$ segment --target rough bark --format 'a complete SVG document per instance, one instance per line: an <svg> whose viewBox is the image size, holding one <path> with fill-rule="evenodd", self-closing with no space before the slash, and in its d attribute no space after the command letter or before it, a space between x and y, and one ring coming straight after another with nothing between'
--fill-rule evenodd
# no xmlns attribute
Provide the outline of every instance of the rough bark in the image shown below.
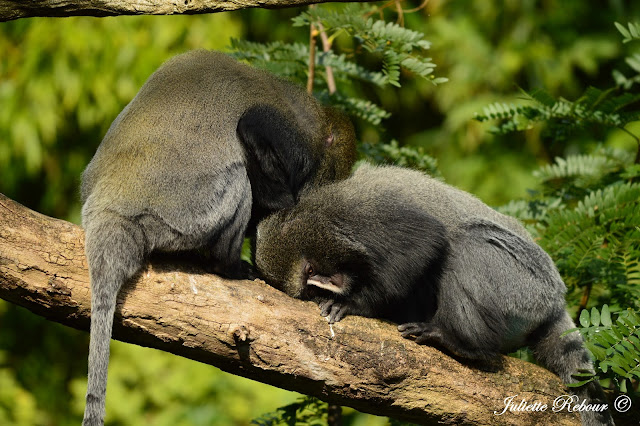
<svg viewBox="0 0 640 426"><path fill-rule="evenodd" d="M260 281L230 281L205 273L194 265L176 263L169 256L153 260L141 274L125 286L119 297L114 333L116 339L162 350L216 366L228 372L367 412L424 424L440 422L483 425L496 424L579 424L577 415L564 412L552 413L551 404L557 396L570 393L555 375L537 366L511 358L505 358L503 367L495 372L482 371L463 364L434 349L401 338L394 325L369 318L349 317L330 327L314 304L292 299ZM51 320L84 330L88 329L90 309L90 286L83 244L84 236L81 227L34 212L0 195L0 297L24 307ZM550 405L546 412L493 414L503 410L505 397L518 395L515 401L541 402Z"/></svg>
<svg viewBox="0 0 640 426"><path fill-rule="evenodd" d="M238 10L248 8L265 8L269 9L293 7L326 2L363 2L368 0L222 0L160 0L156 1L142 0L70 0L0 0L0 21L7 21L29 17L57 17L80 16L94 16L99 17L123 15L161 15L184 14L199 14Z"/></svg>

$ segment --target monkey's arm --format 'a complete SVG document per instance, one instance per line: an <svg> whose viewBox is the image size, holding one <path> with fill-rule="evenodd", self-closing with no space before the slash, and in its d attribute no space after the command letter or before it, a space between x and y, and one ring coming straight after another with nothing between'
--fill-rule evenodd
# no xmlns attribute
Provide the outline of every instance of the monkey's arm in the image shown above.
<svg viewBox="0 0 640 426"><path fill-rule="evenodd" d="M297 199L298 193L318 163L310 147L309 136L304 133L293 120L277 108L269 105L256 105L245 112L238 123L237 132L247 158L247 171L252 187L253 197L259 208L266 209L266 213L273 210L285 208L293 206Z"/></svg>
<svg viewBox="0 0 640 426"><path fill-rule="evenodd" d="M378 205L369 205L365 202L362 214L358 214L356 204L360 203L357 199L346 201L354 204L349 208L357 213L342 215L335 228L338 244L352 247L353 251L350 259L339 259L342 264L337 268L347 276L350 283L345 292L331 296L329 292L319 301L322 316L327 317L330 323L337 322L347 315L356 315L388 319L397 322L406 321L422 312L428 315L430 301L417 303L418 298L433 299L433 280L439 273L448 251L448 233L440 221L410 201L390 193L376 199Z"/></svg>

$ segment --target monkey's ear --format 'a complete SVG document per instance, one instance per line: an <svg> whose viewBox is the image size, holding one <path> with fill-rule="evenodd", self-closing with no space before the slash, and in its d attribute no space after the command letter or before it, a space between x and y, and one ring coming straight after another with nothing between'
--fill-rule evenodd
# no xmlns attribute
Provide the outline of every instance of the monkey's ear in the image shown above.
<svg viewBox="0 0 640 426"><path fill-rule="evenodd" d="M247 160L247 170L252 187L254 199L260 206L272 210L284 208L293 206L297 200L299 191L311 177L311 173L317 166L317 161L310 147L312 143L309 136L301 127L294 117L285 115L281 110L269 105L257 105L247 110L240 119L237 128L237 133L245 152Z"/></svg>

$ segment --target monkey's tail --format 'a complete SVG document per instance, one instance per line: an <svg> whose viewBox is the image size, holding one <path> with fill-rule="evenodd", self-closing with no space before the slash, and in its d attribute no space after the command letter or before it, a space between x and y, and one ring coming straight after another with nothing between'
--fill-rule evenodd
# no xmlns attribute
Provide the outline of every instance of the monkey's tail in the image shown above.
<svg viewBox="0 0 640 426"><path fill-rule="evenodd" d="M99 426L104 424L107 373L109 360L110 344L117 294L124 283L140 270L144 256L144 235L140 226L117 214L103 211L83 220L85 227L85 250L89 266L91 286L91 319L88 367L88 381L83 426Z"/></svg>
<svg viewBox="0 0 640 426"><path fill-rule="evenodd" d="M549 321L536 332L538 341L532 347L536 359L551 371L558 375L566 383L574 383L578 381L571 376L580 371L594 372L593 366L588 352L584 345L583 339L578 330L563 336L563 332L576 327L567 313L563 310L554 319ZM580 411L582 424L586 426L605 425L615 425L609 409L600 409L608 404L607 400L601 387L595 380L578 388L570 388L569 394L574 394L578 397L571 402L571 408L584 402L583 406L592 405Z"/></svg>

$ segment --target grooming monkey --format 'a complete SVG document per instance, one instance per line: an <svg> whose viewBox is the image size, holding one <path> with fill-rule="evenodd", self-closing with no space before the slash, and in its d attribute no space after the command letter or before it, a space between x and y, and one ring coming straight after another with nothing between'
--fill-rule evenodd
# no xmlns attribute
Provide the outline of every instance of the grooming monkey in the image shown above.
<svg viewBox="0 0 640 426"><path fill-rule="evenodd" d="M307 188L347 177L355 160L355 137L350 122L336 111L322 106L299 87L267 73L239 63L224 54L201 50L180 55L168 61L151 76L136 96L115 119L82 177L82 220L86 235L86 251L91 279L92 301L88 386L83 425L102 425L104 417L109 346L117 295L123 283L140 270L147 255L153 251L203 251L213 260L215 271L231 278L242 277L241 247L247 229L252 230L261 218L276 210L292 206Z"/></svg>
<svg viewBox="0 0 640 426"><path fill-rule="evenodd" d="M575 382L571 375L581 370L593 371L591 360L578 331L561 337L562 333L575 326L565 310L565 286L551 258L536 244L518 221L495 211L471 195L415 171L396 167L378 167L363 165L348 179L305 192L295 207L274 213L259 224L257 233L256 264L258 271L266 280L293 297L315 300L330 323L339 321L348 314L385 318L400 324L398 328L404 337L414 336L416 343L433 345L463 359L487 361L526 345L532 347L536 359L566 382ZM607 404L602 390L597 383L592 382L576 391L579 397L591 403ZM581 412L584 425L613 424L610 412Z"/></svg>

